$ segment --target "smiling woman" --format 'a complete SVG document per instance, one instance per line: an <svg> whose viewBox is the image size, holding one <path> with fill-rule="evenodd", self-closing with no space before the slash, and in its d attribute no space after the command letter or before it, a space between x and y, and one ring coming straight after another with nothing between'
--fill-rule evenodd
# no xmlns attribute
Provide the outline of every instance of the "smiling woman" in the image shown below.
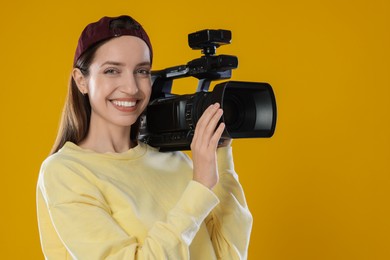
<svg viewBox="0 0 390 260"><path fill-rule="evenodd" d="M110 140L119 140L114 145L115 149L122 147L120 151L111 149L111 151L122 152L129 148L125 145L130 143L130 135L126 132L130 131L130 127L135 123L148 104L151 91L150 66L150 52L147 45L143 40L137 37L126 35L109 40L99 48L98 48L88 69L87 73L83 72L78 68L73 69L73 76L80 92L88 94L88 98L92 109L90 117L89 130L88 135L78 144L82 147L103 152L108 152L100 149L97 145L102 146L101 135L112 133L109 129L116 127L124 127L129 129L125 131L120 131L122 136L111 136Z"/></svg>
<svg viewBox="0 0 390 260"><path fill-rule="evenodd" d="M230 142L223 143L223 147L218 147L218 142L225 127L223 123L217 126L223 112L218 104L213 104L204 112L197 125L191 147L193 160L181 152L163 153L137 140L139 117L147 107L151 93L151 67L153 54L149 38L141 25L129 16L106 17L87 26L81 35L76 52L69 91L57 140L50 155L42 164L38 182L37 197L39 228L43 252L47 259L210 259L246 259L252 225L252 216L247 206L244 194L235 172Z"/></svg>

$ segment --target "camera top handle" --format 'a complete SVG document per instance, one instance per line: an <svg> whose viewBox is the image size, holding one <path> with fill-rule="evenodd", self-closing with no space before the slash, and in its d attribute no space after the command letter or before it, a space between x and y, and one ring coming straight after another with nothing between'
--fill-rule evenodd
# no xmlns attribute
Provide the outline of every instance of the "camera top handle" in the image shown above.
<svg viewBox="0 0 390 260"><path fill-rule="evenodd" d="M215 50L220 46L226 44L230 44L231 38L231 31L227 30L212 30L208 29L189 34L188 39L189 46L193 49L201 49L204 56L193 60L184 65L176 66L157 71L152 72L153 91L152 98L162 97L171 95L173 79L188 77L191 76L199 79L198 87L196 92L207 92L209 88L211 81L231 78L231 70L238 68L238 59L236 56L228 55L215 55Z"/></svg>

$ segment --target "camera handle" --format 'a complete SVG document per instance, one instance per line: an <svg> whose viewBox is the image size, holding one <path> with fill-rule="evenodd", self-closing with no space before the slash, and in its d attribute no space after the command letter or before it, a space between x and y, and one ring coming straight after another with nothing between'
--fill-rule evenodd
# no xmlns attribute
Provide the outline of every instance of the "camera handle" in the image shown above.
<svg viewBox="0 0 390 260"><path fill-rule="evenodd" d="M176 66L157 71L152 71L152 82L153 88L152 99L160 97L164 97L171 96L172 86L174 79L182 78L191 76L196 78L199 80L197 90L196 92L207 92L209 89L211 81L215 80L230 79L232 74L232 70L238 67L238 60L236 56L226 55L219 55L217 56L203 56L200 58L192 60L185 65Z"/></svg>
<svg viewBox="0 0 390 260"><path fill-rule="evenodd" d="M198 86L196 92L207 92L209 89L210 85L213 80L218 80L227 79L231 78L232 71L230 68L230 70L214 72L210 73L209 74L207 78L197 78L199 79Z"/></svg>
<svg viewBox="0 0 390 260"><path fill-rule="evenodd" d="M164 77L160 74L156 73L152 75L152 86L153 86L151 99L170 96L172 94L172 90L173 80L177 77L167 77L165 73ZM215 80L230 79L232 74L232 70L230 69L228 70L222 71L208 72L206 76L205 74L193 76L199 79L198 84L196 92L208 92L211 82Z"/></svg>

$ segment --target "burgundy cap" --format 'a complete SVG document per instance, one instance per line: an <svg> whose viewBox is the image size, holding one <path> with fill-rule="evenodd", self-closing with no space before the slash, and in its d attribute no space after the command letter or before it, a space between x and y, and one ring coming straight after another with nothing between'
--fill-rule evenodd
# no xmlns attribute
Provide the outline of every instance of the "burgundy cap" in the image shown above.
<svg viewBox="0 0 390 260"><path fill-rule="evenodd" d="M74 65L83 53L92 46L104 40L124 35L128 35L138 37L144 41L149 48L151 61L153 56L151 43L149 38L146 32L140 24L135 20L129 16L125 15L115 17L103 17L98 21L90 24L86 26L81 35L79 39L74 59Z"/></svg>

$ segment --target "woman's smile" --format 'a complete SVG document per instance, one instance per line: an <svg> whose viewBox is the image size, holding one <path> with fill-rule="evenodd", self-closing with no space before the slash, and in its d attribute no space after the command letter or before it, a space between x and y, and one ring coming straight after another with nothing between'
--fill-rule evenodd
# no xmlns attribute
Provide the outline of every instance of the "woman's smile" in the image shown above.
<svg viewBox="0 0 390 260"><path fill-rule="evenodd" d="M131 99L121 98L123 99L118 99L110 100L110 101L114 106L114 107L120 111L125 112L132 112L136 110L137 110L138 99Z"/></svg>

